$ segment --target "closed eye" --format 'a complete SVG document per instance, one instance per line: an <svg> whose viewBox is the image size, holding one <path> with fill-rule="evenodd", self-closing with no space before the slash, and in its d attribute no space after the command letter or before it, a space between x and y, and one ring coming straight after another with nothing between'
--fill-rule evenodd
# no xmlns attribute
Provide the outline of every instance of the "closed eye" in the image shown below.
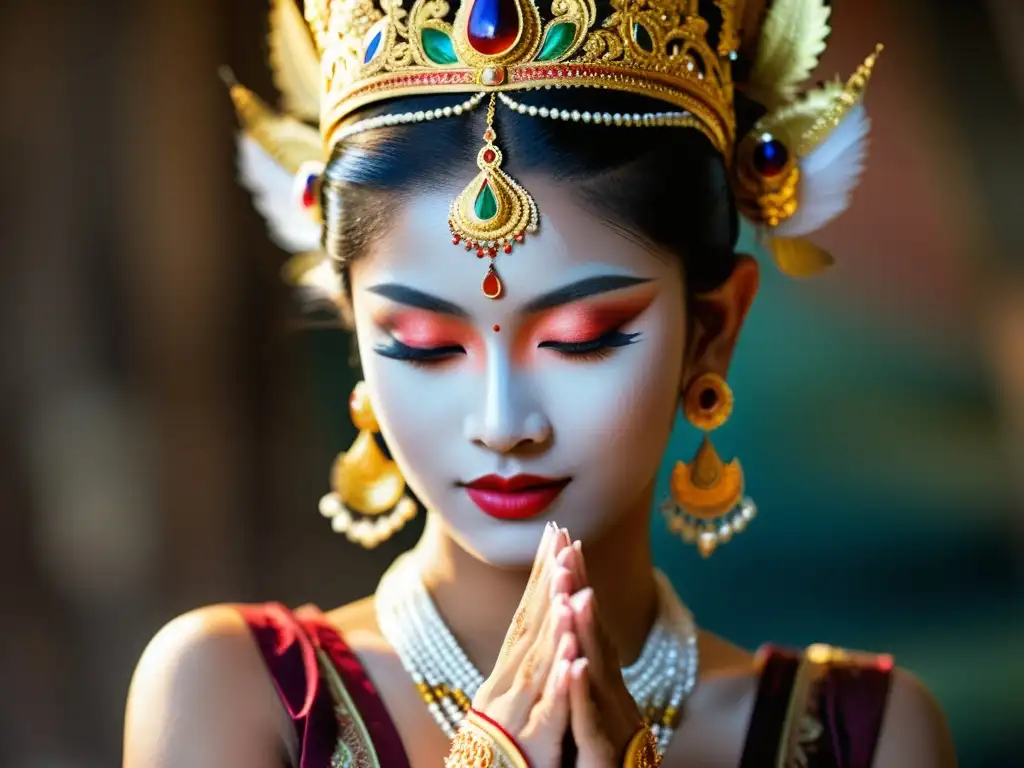
<svg viewBox="0 0 1024 768"><path fill-rule="evenodd" d="M583 360L602 359L612 354L615 349L633 344L640 335L640 332L630 333L624 333L618 329L614 329L594 339L576 342L569 342L547 341L540 343L539 347L553 350L564 357L576 360Z"/></svg>
<svg viewBox="0 0 1024 768"><path fill-rule="evenodd" d="M458 345L451 345L427 348L415 347L403 343L393 338L388 344L379 345L374 348L375 353L387 358L423 366L441 363L461 354L465 354L465 349Z"/></svg>

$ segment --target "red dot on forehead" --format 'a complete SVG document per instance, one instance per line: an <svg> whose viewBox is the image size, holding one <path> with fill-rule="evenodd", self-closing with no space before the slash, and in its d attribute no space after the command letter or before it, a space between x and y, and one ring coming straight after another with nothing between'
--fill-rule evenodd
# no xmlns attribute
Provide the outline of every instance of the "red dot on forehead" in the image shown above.
<svg viewBox="0 0 1024 768"><path fill-rule="evenodd" d="M493 331L495 332L499 332L500 330L500 325L495 324L493 327Z"/></svg>

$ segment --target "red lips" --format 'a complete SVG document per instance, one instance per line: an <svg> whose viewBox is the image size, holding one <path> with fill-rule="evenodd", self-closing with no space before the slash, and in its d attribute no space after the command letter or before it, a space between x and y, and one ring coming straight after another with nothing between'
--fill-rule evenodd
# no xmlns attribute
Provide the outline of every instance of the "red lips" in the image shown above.
<svg viewBox="0 0 1024 768"><path fill-rule="evenodd" d="M522 474L506 478L496 475L483 476L465 485L467 493L475 504L485 513L498 519L507 520L522 520L534 517L542 513L557 497L569 482L569 479L561 479Z"/></svg>

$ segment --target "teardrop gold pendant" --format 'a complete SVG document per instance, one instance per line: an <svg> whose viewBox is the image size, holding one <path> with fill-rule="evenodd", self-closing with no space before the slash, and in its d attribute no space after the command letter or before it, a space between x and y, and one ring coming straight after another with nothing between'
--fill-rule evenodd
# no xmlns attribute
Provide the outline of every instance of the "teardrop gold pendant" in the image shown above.
<svg viewBox="0 0 1024 768"><path fill-rule="evenodd" d="M536 231L538 218L535 202L526 190L501 169L502 153L496 145L497 136L493 126L496 95L492 94L487 113L487 127L483 135L484 145L478 152L477 165L481 170L450 205L449 224L453 244L464 246L467 251L475 250L478 257L492 259L482 285L485 295L493 299L500 298L504 290L494 268L494 262L499 250L506 254L512 253L513 245L524 242L526 234Z"/></svg>

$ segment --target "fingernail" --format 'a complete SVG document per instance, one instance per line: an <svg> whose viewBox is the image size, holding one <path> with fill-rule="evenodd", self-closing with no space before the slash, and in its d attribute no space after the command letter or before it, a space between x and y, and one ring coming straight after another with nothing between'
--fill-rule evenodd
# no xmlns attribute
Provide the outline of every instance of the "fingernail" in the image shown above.
<svg viewBox="0 0 1024 768"><path fill-rule="evenodd" d="M574 611L578 613L583 611L593 600L593 588L587 587L571 596L570 602Z"/></svg>
<svg viewBox="0 0 1024 768"><path fill-rule="evenodd" d="M571 667L571 674L574 679L580 679L585 673L588 667L588 659L584 658L573 660Z"/></svg>

